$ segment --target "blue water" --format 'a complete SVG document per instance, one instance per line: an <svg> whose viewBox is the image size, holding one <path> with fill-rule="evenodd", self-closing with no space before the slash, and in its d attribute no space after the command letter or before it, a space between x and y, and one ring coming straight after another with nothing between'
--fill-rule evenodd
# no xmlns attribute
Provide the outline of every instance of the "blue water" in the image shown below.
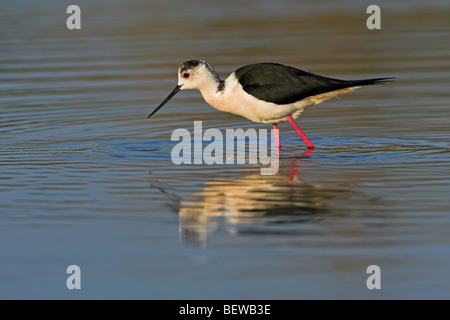
<svg viewBox="0 0 450 320"><path fill-rule="evenodd" d="M450 47L444 39L450 30L450 6L446 1L381 3L382 30L368 30L365 25L367 2L263 1L259 3L228 2L209 4L198 1L81 1L82 30L67 30L65 9L72 3L22 0L0 4L0 299L420 299L449 298L450 195L449 94L446 80L450 74ZM182 91L151 119L145 118L175 86L177 67L186 59L205 58L223 78L243 64L266 61L279 62L324 75L344 79L396 76L395 83L359 89L342 97L306 110L297 122L317 148L306 154L304 144L288 123L279 124L282 147L277 175L261 176L259 164L173 164L170 153L178 141L171 141L171 133L179 127L193 132L194 121L203 121L203 129L271 129L267 126L209 108L198 92ZM81 290L68 290L66 267L76 264L81 268ZM370 264L381 268L381 290L369 290L366 284Z"/></svg>

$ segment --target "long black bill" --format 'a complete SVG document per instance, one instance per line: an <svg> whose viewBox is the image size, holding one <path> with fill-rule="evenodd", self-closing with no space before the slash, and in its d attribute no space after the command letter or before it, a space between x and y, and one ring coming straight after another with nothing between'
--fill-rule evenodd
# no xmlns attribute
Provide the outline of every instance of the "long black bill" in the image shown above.
<svg viewBox="0 0 450 320"><path fill-rule="evenodd" d="M181 90L181 85L177 85L173 90L161 104L147 117L149 118L165 105L171 98Z"/></svg>

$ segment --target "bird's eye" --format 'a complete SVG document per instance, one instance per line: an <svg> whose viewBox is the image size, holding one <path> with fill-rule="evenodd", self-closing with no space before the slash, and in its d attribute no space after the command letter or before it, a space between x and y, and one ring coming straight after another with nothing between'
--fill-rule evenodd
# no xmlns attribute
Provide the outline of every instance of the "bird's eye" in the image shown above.
<svg viewBox="0 0 450 320"><path fill-rule="evenodd" d="M190 74L190 73L185 72L184 74L183 72L183 77L185 78L189 78Z"/></svg>

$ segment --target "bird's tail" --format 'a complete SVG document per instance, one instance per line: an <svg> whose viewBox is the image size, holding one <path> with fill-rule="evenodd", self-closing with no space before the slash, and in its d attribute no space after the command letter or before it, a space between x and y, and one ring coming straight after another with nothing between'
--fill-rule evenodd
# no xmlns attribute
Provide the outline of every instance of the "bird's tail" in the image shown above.
<svg viewBox="0 0 450 320"><path fill-rule="evenodd" d="M383 78L377 78L369 79L359 80L347 81L353 86L363 86L368 85L383 84L388 82L395 81L395 77L387 77Z"/></svg>

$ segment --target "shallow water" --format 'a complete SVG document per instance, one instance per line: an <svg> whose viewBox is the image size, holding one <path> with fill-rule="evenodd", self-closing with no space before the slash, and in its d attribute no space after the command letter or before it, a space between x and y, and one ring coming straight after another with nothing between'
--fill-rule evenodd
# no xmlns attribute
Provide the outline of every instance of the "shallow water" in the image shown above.
<svg viewBox="0 0 450 320"><path fill-rule="evenodd" d="M203 1L80 1L83 29L69 31L65 26L67 2L36 1L0 2L0 298L18 298L283 299L322 298L450 298L449 264L450 190L450 111L449 106L450 46L448 41L450 5L444 1L381 2L382 30L367 30L366 25L368 1L325 2L269 1L244 3L233 1L210 4ZM191 58L205 58L223 78L243 64L268 61L282 63L327 76L348 79L395 76L396 83L363 88L329 102L307 109L297 122L317 148L306 154L304 144L288 123L279 124L282 147L278 175L261 176L260 165L194 164L176 166L171 160L173 130L184 127L193 133L194 121L203 121L203 129L270 129L269 125L255 124L243 118L211 109L195 91L182 91L152 119L145 118L175 85L178 64ZM82 290L66 289L66 267L75 263L82 269ZM381 269L381 290L367 290L367 266L378 265Z"/></svg>

